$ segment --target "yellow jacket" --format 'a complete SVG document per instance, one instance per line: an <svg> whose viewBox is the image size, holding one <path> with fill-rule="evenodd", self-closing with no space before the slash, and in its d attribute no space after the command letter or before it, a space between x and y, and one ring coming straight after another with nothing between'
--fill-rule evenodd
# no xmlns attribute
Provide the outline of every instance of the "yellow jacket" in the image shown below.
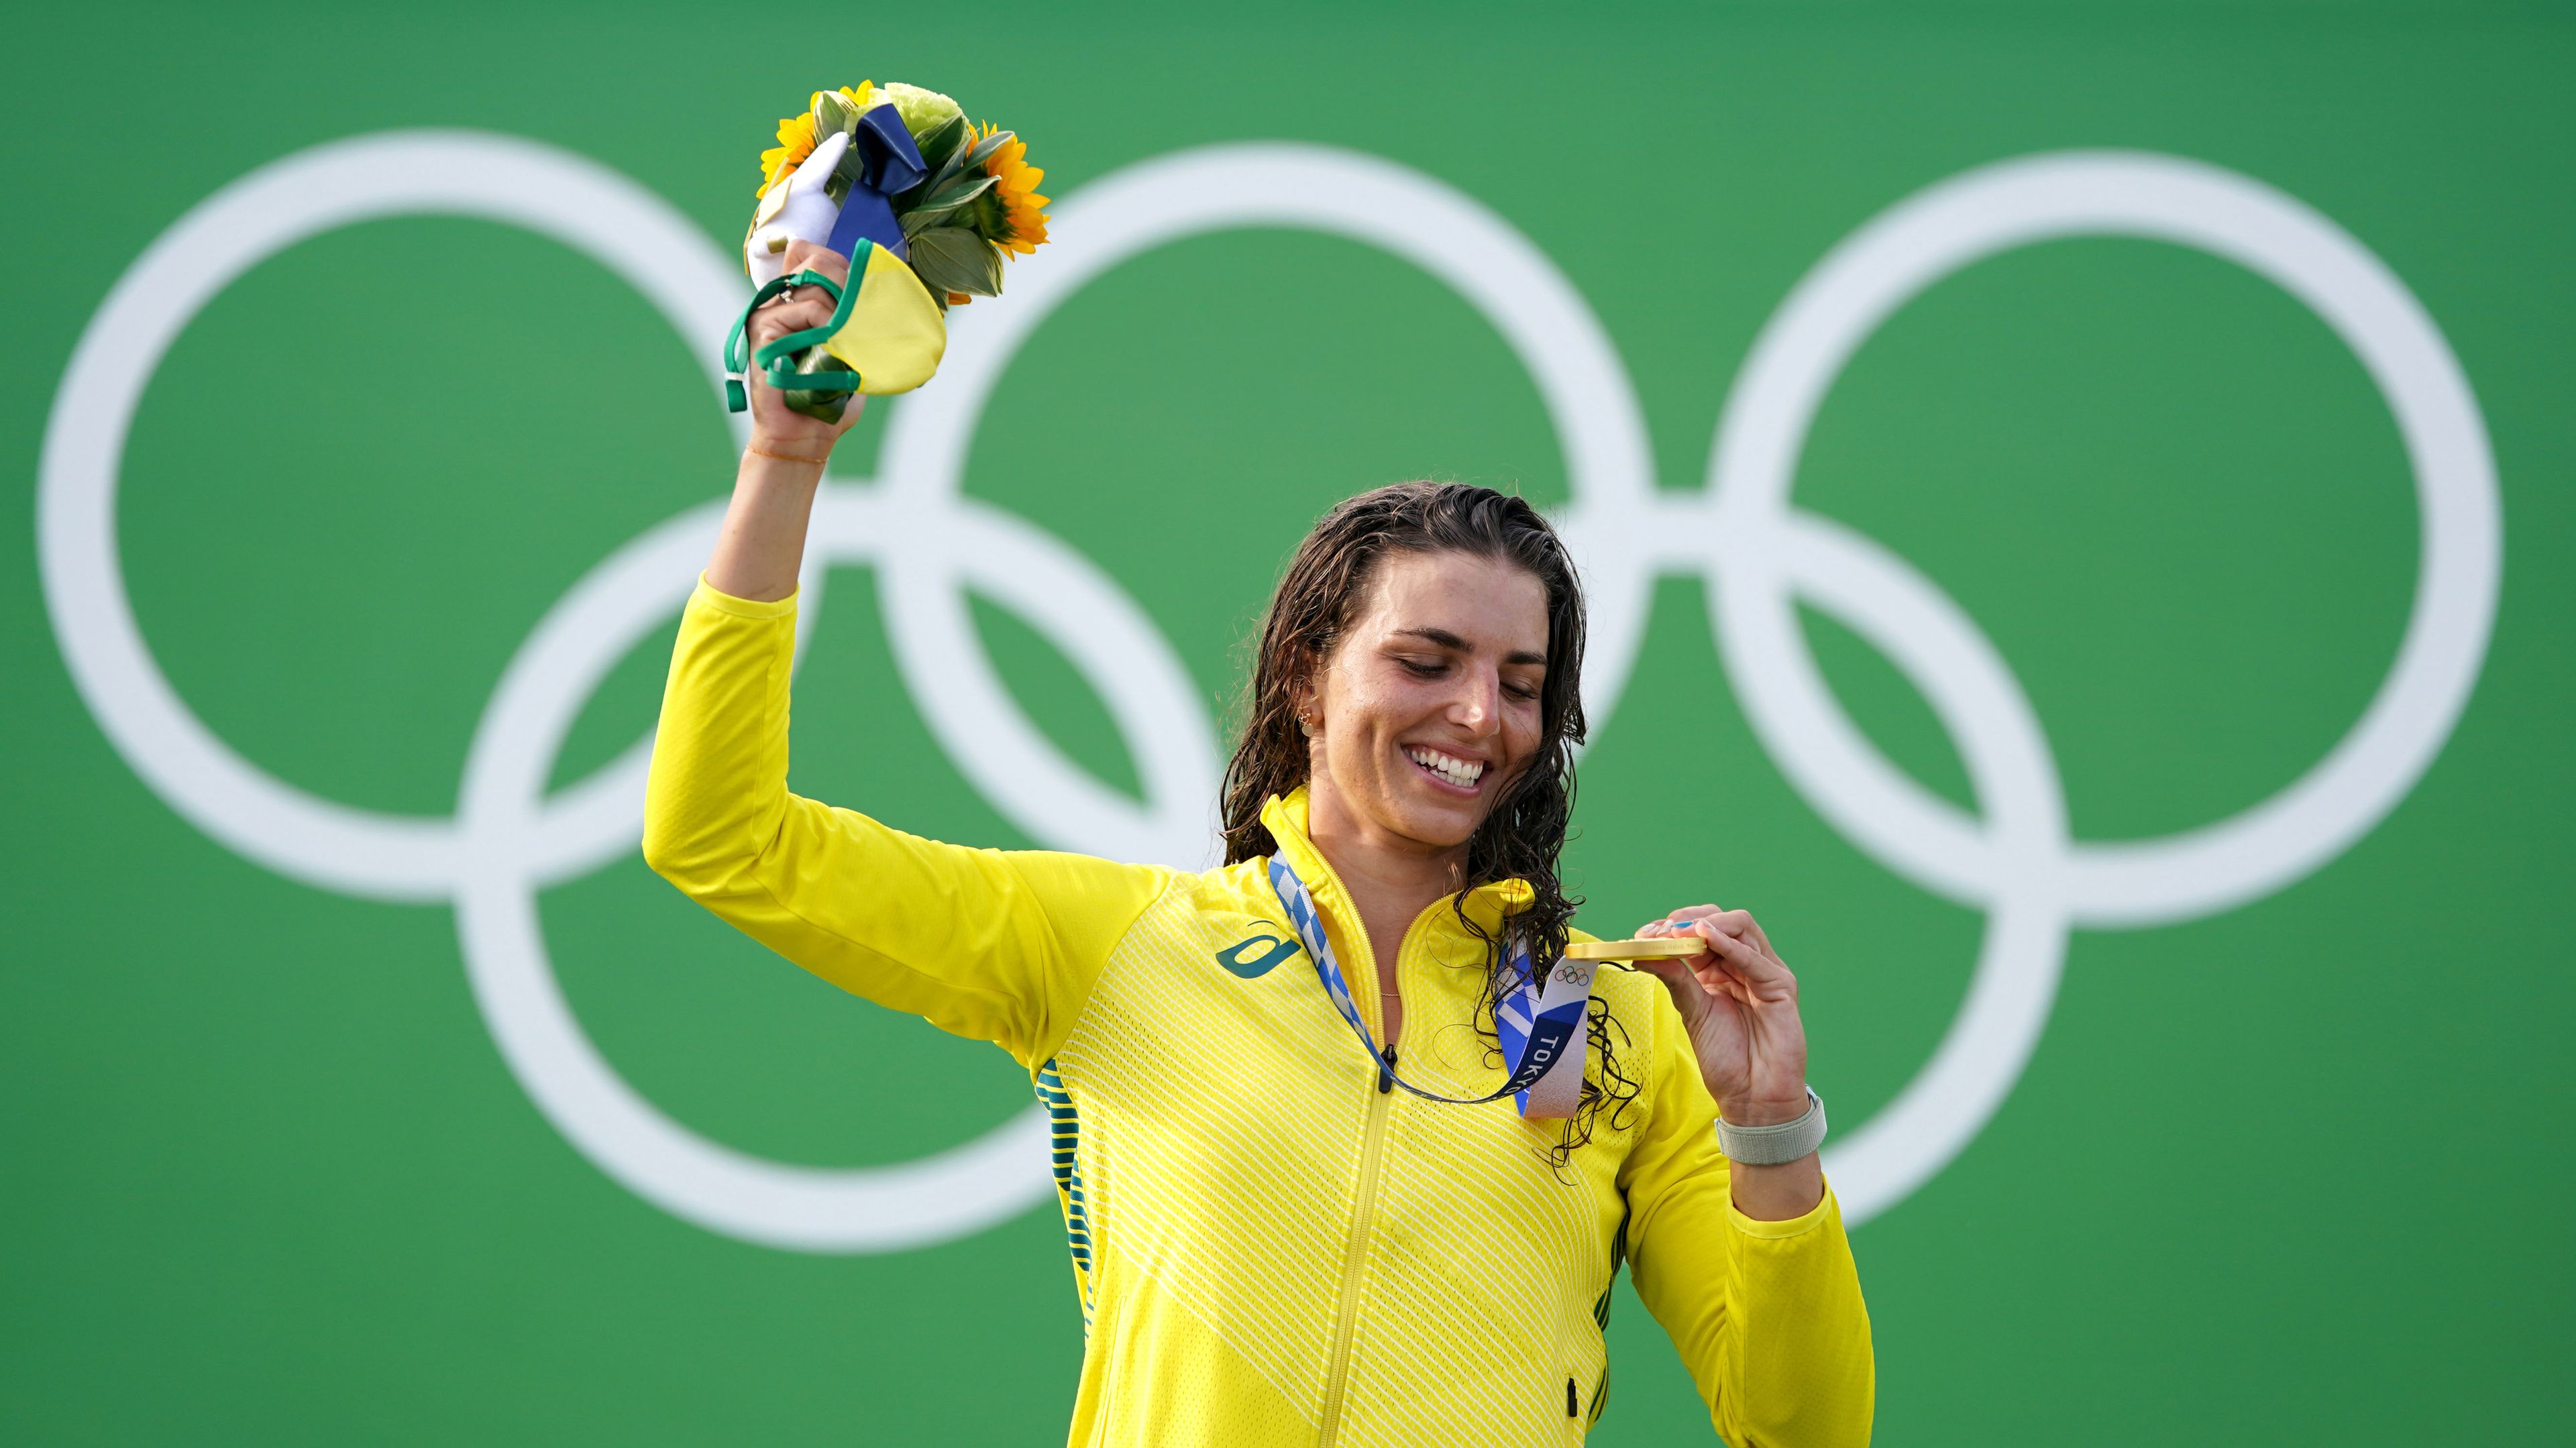
<svg viewBox="0 0 2576 1448"><path fill-rule="evenodd" d="M1670 1002L1650 977L1605 970L1596 989L1628 1037L1620 1056L1642 1087L1631 1110L1602 1120L1561 1176L1543 1157L1558 1123L1522 1121L1508 1102L1453 1107L1378 1090L1378 1071L1325 996L1259 860L1193 874L1059 853L974 849L922 839L786 790L794 601L745 602L701 585L685 609L653 759L644 851L654 870L787 959L860 996L1004 1048L1026 1069L1055 1122L1055 1174L1087 1332L1070 1444L1277 1445L1577 1444L1606 1401L1605 1321L1622 1257L1734 1448L1826 1448L1867 1442L1875 1387L1867 1317L1835 1200L1791 1221L1755 1221L1733 1210L1709 1098ZM1471 1025L1484 953L1442 902L1409 927L1398 963L1406 1079L1444 1095L1482 1095L1503 1079ZM1306 837L1304 793L1271 802L1263 819L1310 890L1350 980L1377 977L1369 941L1340 882ZM1512 881L1470 895L1488 925L1525 889ZM1374 991L1354 993L1376 1029Z"/></svg>

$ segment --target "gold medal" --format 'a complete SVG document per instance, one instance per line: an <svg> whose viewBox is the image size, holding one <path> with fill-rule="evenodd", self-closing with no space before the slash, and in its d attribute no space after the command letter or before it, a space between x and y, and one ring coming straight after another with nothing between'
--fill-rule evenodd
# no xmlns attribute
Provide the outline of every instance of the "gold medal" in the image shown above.
<svg viewBox="0 0 2576 1448"><path fill-rule="evenodd" d="M1564 953L1567 959L1605 961L1632 961L1642 959L1678 958L1705 953L1711 947L1696 935L1672 937L1570 942Z"/></svg>

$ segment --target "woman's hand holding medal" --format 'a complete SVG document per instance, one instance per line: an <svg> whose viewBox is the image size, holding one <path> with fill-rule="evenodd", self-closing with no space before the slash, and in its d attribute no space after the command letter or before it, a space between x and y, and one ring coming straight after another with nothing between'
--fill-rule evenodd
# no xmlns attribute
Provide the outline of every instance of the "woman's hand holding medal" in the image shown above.
<svg viewBox="0 0 2576 1448"><path fill-rule="evenodd" d="M1727 1122L1743 1126L1764 1126L1796 1120L1808 1111L1806 1040L1798 1007L1798 983L1750 912L1699 904L1638 928L1639 939L1696 936L1706 947L1696 955L1634 962L1663 981L1682 1019L1705 1084ZM1818 1159L1812 1153L1796 1162L1774 1166L1733 1165L1733 1190L1737 1208L1750 1217L1775 1220L1804 1214L1821 1199L1823 1183Z"/></svg>

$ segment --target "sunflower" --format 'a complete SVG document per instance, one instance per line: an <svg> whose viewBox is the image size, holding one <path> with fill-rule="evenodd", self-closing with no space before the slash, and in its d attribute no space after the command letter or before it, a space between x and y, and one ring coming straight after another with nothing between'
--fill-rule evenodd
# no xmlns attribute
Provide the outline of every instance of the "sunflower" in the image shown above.
<svg viewBox="0 0 2576 1448"><path fill-rule="evenodd" d="M781 177L791 172L811 154L816 144L813 104L824 93L814 92L805 113L780 120L776 133L780 145L760 153L764 176L756 194L765 195ZM869 104L873 89L872 82L864 80L856 88L838 87L838 93L849 99L855 108L864 110Z"/></svg>
<svg viewBox="0 0 2576 1448"><path fill-rule="evenodd" d="M996 246L1022 255L1028 254L1047 241L1045 206L1050 198L1036 193L1035 187L1043 181L1044 170L1025 164L1025 144L1014 137L1004 142L984 163L986 173L998 182L987 194L983 230ZM1002 132L986 125L976 140L987 140Z"/></svg>

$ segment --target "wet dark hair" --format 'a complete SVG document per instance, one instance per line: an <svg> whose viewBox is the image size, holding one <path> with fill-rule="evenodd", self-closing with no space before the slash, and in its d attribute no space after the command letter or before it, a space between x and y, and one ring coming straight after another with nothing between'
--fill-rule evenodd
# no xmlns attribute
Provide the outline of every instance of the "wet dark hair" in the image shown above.
<svg viewBox="0 0 2576 1448"><path fill-rule="evenodd" d="M1451 907L1468 930L1486 942L1487 957L1476 1025L1496 1062L1501 1059L1491 1020L1494 1001L1520 983L1509 964L1516 943L1543 965L1560 958L1579 899L1565 895L1558 873L1574 797L1573 750L1587 734L1579 689L1585 634L1585 610L1579 579L1560 537L1526 500L1487 488L1457 483L1409 482L1384 486L1340 503L1316 523L1287 566L1258 634L1237 747L1224 778L1223 827L1228 864L1275 853L1278 845L1259 817L1265 801L1309 782L1310 748L1299 717L1311 683L1344 635L1371 574L1389 553L1458 552L1517 565L1541 581L1547 596L1548 634L1538 747L1471 835ZM1614 1126L1639 1092L1617 1057L1626 1035L1596 996L1586 1035L1598 1071L1588 1071L1579 1106L1549 1155L1559 1169L1591 1136L1600 1111L1610 1109ZM1499 935L1480 925L1464 909L1468 890L1515 877L1533 892L1530 906L1506 917Z"/></svg>

